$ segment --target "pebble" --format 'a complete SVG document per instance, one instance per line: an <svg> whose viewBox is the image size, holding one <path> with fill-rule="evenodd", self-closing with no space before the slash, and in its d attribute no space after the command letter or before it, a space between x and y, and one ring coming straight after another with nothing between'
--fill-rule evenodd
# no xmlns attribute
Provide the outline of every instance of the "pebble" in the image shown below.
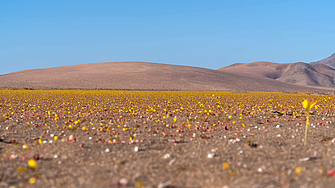
<svg viewBox="0 0 335 188"><path fill-rule="evenodd" d="M164 157L166 159L170 158L172 156L169 154L165 154Z"/></svg>
<svg viewBox="0 0 335 188"><path fill-rule="evenodd" d="M135 147L134 150L136 152L140 151L139 150L139 147Z"/></svg>
<svg viewBox="0 0 335 188"><path fill-rule="evenodd" d="M175 163L176 159L174 159L170 161L169 164L169 165L173 165Z"/></svg>
<svg viewBox="0 0 335 188"><path fill-rule="evenodd" d="M215 153L210 153L206 156L209 158L213 158L215 155Z"/></svg>
<svg viewBox="0 0 335 188"><path fill-rule="evenodd" d="M110 152L110 149L107 148L105 151L106 153Z"/></svg>
<svg viewBox="0 0 335 188"><path fill-rule="evenodd" d="M278 134L277 137L281 137L281 134Z"/></svg>
<svg viewBox="0 0 335 188"><path fill-rule="evenodd" d="M280 128L282 126L278 125L277 124L276 128Z"/></svg>
<svg viewBox="0 0 335 188"><path fill-rule="evenodd" d="M50 137L54 137L54 134L50 134Z"/></svg>
<svg viewBox="0 0 335 188"><path fill-rule="evenodd" d="M53 158L59 158L59 155L54 155Z"/></svg>
<svg viewBox="0 0 335 188"><path fill-rule="evenodd" d="M10 156L10 160L13 160L18 158L18 155L13 154Z"/></svg>
<svg viewBox="0 0 335 188"><path fill-rule="evenodd" d="M258 172L263 172L263 169L262 168L258 168Z"/></svg>
<svg viewBox="0 0 335 188"><path fill-rule="evenodd" d="M119 180L120 185L125 186L128 184L128 180L125 178L123 178Z"/></svg>
<svg viewBox="0 0 335 188"><path fill-rule="evenodd" d="M156 187L159 188L166 188L170 187L171 182L167 182L163 183L165 182L160 182L158 186Z"/></svg>

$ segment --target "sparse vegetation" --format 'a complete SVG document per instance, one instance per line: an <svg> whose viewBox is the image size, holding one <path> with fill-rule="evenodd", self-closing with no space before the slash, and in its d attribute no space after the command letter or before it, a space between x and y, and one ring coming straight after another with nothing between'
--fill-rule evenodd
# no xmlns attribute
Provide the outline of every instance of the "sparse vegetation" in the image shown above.
<svg viewBox="0 0 335 188"><path fill-rule="evenodd" d="M227 185L234 187L241 184L241 179L248 180L248 185L264 185L270 181L274 185L301 185L309 179L313 182L323 182L323 185L332 185L335 180L327 178L327 171L331 172L335 167L331 161L335 150L333 142L334 103L335 99L334 95L324 94L310 95L306 93L259 92L178 92L166 91L162 92L146 91L80 91L58 90L49 91L29 90L0 90L0 115L3 119L0 123L0 161L1 159L0 172L1 181L14 186L25 187L31 184L35 186L57 186L87 185L106 186L139 186L144 187L162 185L166 182L177 187L220 187ZM309 124L311 128L309 134L303 134ZM309 143L308 148L304 146L308 137ZM307 102L313 99L319 102ZM312 161L307 164L300 161ZM304 122L306 113L306 128ZM313 107L313 113L309 112Z"/></svg>

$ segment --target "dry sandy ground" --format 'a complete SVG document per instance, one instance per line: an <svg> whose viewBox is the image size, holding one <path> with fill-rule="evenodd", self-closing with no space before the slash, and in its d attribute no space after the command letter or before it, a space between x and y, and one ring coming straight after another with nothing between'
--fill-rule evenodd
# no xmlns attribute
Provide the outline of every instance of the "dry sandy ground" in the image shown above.
<svg viewBox="0 0 335 188"><path fill-rule="evenodd" d="M217 111L213 114L203 116L197 115L198 119L188 117L189 111L171 114L161 110L154 113L145 112L141 115L128 116L98 109L81 121L77 130L70 130L67 122L72 122L77 116L64 113L57 122L51 120L56 116L50 115L40 116L33 111L18 112L10 118L2 118L0 122L0 187L137 187L173 187L177 188L218 187L228 188L245 187L251 188L266 187L332 187L335 182L334 171L335 167L334 120L334 112L325 109L316 114L311 115L307 146L303 146L304 130L304 115L298 116L288 112L255 110L254 114L248 113L243 109L229 107L243 101L236 94L236 98L212 97L200 93L194 96L184 94L185 102L197 105L199 101L214 105L221 101L232 116L230 119L223 111ZM125 99L122 103L117 100L111 104L102 99L93 96L94 102L87 100L87 104L81 101L82 106L101 104L126 106L131 104ZM137 107L150 104L156 99L133 95L131 100L137 100ZM37 98L38 105L59 105L64 103L58 97L56 101L47 102L44 94ZM36 169L29 169L27 164L29 159L35 159L38 166ZM167 100L173 101L179 97L158 96L167 107ZM245 127L243 127L239 118L239 113L243 113ZM114 123L109 127L113 134L105 129L109 122ZM265 101L272 100L273 95L267 95ZM11 104L17 104L21 100L11 100ZM34 122L27 127L27 118ZM75 137L76 141L70 142L71 134ZM73 95L87 99L83 94ZM257 102L261 97L255 97L251 99ZM8 101L1 106L6 110ZM54 110L60 107L53 106L48 110ZM63 98L65 105L67 100L72 101L68 98ZM34 177L36 182L28 183ZM248 97L244 96L244 101L249 101ZM24 116L31 113L36 116ZM89 130L82 130L85 125ZM73 104L77 106L76 97ZM189 121L184 127L180 125ZM60 137L55 141L54 136ZM294 102L295 97L289 100ZM176 106L181 105L171 102ZM287 98L286 93L283 100ZM107 96L106 100L112 98ZM300 103L300 98L296 100Z"/></svg>
<svg viewBox="0 0 335 188"><path fill-rule="evenodd" d="M301 119L288 122L276 117L269 123L262 119L250 118L254 125L243 130L239 127L232 127L231 131L219 128L213 132L203 133L197 132L194 137L192 132L186 129L184 133L177 133L178 137L162 137L154 133L148 133L138 134L136 138L141 143L107 143L108 136L102 135L94 135L95 131L91 131L87 134L81 131L65 131L61 137L66 139L70 135L75 135L77 142L65 142L47 143L40 145L32 139L37 138L49 142L53 140L49 133L44 135L41 128L33 128L27 131L25 136L18 134L5 134L14 130L8 130L4 128L13 123L8 122L2 123L1 132L5 139L0 143L1 153L0 175L1 175L0 187L155 187L277 187L332 187L335 182L335 177L327 175L327 171L334 169L335 144L331 141L334 136L333 125L325 126L316 126L309 135L307 147L302 144L304 126L295 124L302 123ZM27 167L27 160L38 155L43 159L36 160L39 168L22 172L17 172L17 167ZM36 177L36 183L32 184L27 183L31 177ZM157 127L149 124L145 130L154 129ZM30 149L24 150L21 143L29 145ZM250 135L243 137L234 135L238 129L241 135ZM176 129L171 129L168 134L176 134ZM222 168L224 163L230 164L227 169ZM302 172L296 172L296 167L302 167ZM106 139L101 143L92 140ZM207 139L200 135L213 136ZM17 144L10 143L10 140L16 140ZM125 186L121 185L120 181L126 181ZM133 151L138 146L139 151ZM215 156L210 158L211 153Z"/></svg>
<svg viewBox="0 0 335 188"><path fill-rule="evenodd" d="M245 74L238 74L230 72L193 67L172 65L154 63L134 62L115 62L113 63L99 63L76 65L52 68L30 70L17 72L4 75L0 75L0 88L43 89L93 89L136 90L200 90L204 91L208 90L225 91L281 91L309 91L313 92L320 91L326 91L327 89L322 89L293 85L265 77L261 77Z"/></svg>

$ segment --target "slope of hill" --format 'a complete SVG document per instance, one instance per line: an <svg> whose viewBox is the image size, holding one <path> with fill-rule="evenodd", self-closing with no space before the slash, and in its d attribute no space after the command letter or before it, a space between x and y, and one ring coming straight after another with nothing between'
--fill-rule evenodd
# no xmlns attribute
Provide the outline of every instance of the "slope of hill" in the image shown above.
<svg viewBox="0 0 335 188"><path fill-rule="evenodd" d="M325 65L321 64L309 64L300 62L296 63L291 63L283 64L267 62L253 62L255 63L250 63L236 64L218 69L218 70L226 72L234 73L244 75L251 75L256 76L262 78L268 78L286 83L304 86L312 86L331 87L335 87L335 70Z"/></svg>
<svg viewBox="0 0 335 188"><path fill-rule="evenodd" d="M312 64L321 64L326 65L334 69L335 69L335 53L333 54L329 57L319 61L309 63Z"/></svg>
<svg viewBox="0 0 335 188"><path fill-rule="evenodd" d="M311 88L289 84L276 80L249 75L250 76L215 70L193 67L154 63L134 62L116 62L112 63L99 63L75 65L52 68L29 70L0 75L0 88L21 88L44 89L118 89L141 90L223 90L221 91L234 90L265 91L319 91L319 90Z"/></svg>

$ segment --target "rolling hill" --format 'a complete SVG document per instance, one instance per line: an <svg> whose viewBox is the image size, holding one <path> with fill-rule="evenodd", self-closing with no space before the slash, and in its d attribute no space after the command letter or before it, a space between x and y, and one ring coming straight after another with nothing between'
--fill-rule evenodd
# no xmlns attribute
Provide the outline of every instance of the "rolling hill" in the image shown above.
<svg viewBox="0 0 335 188"><path fill-rule="evenodd" d="M230 91L234 90L263 91L320 91L320 89L302 86L298 86L275 79L271 79L272 75L276 78L286 73L287 65L280 65L279 68L269 68L276 73L270 75L264 70L263 74L268 76L251 75L235 73L234 71L216 70L194 67L142 62L112 62L110 63L98 63L75 65L43 69L26 70L3 75L0 75L0 88L33 89L94 89L149 90L213 90Z"/></svg>

